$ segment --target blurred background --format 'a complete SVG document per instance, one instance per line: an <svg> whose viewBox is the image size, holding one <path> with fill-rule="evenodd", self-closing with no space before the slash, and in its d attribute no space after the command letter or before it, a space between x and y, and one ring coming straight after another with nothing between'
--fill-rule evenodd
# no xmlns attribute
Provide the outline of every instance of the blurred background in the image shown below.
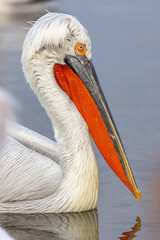
<svg viewBox="0 0 160 240"><path fill-rule="evenodd" d="M33 215L29 217L20 215L0 215L0 222L0 240L19 239L23 240L36 239L60 239L122 239L130 240L135 238L140 240L159 239L160 233L160 162L160 39L160 0L102 0L98 1L94 0L60 0L54 1L0 0L0 86L14 96L20 104L21 109L17 114L18 121L25 126L53 139L54 135L48 118L24 78L20 61L23 41L29 26L28 21L34 21L46 13L46 10L66 13L77 17L88 31L91 37L92 45L93 61L105 95L119 131L138 185L142 193L142 198L138 203L134 198L109 169L104 160L94 144L99 169L100 183L98 210L85 214L73 214L57 216L53 215Z"/></svg>

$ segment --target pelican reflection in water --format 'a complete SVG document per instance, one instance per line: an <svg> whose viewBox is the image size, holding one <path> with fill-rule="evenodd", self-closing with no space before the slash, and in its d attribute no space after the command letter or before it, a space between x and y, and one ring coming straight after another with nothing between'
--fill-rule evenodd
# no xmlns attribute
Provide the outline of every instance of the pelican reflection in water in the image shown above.
<svg viewBox="0 0 160 240"><path fill-rule="evenodd" d="M64 239L68 240L81 239L86 239L97 240L99 239L98 222L98 215L97 210L93 210L80 213L72 213L50 214L0 214L0 224L9 234L11 236L16 240L28 240L32 239L45 240L60 240ZM136 223L132 229L121 234L124 236L116 239L125 240L131 240L136 237L135 233L141 230L141 220L137 216ZM105 236L107 238L107 231Z"/></svg>
<svg viewBox="0 0 160 240"><path fill-rule="evenodd" d="M48 13L35 22L27 34L23 46L22 61L23 69L26 78L30 85L37 95L42 105L45 109L51 121L54 128L56 143L24 127L17 124L9 124L7 131L8 134L2 147L0 162L1 169L0 174L0 212L21 213L30 213L77 212L94 209L97 206L99 185L97 162L93 150L90 134L91 134L102 155L112 169L138 200L141 195L137 187L130 167L119 135L101 88L91 60L91 44L89 35L85 28L81 25L77 19L69 15L57 13Z"/></svg>

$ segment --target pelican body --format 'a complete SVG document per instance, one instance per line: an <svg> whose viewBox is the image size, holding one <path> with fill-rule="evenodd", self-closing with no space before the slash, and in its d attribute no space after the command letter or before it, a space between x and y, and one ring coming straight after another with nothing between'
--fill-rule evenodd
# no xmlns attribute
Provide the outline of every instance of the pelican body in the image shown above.
<svg viewBox="0 0 160 240"><path fill-rule="evenodd" d="M50 119L54 129L56 143L24 127L14 123L7 125L7 135L2 147L0 155L0 163L1 167L0 176L0 212L28 213L41 212L78 212L93 209L97 206L99 184L97 162L93 150L90 134L91 134L101 153L109 165L116 174L135 196L138 200L140 197L140 192L137 187L124 150L122 143L103 93L91 60L91 44L89 35L85 28L81 25L77 19L69 15L58 13L48 13L36 21L27 34L23 46L22 60L23 70L27 81L36 94L41 104L45 109Z"/></svg>

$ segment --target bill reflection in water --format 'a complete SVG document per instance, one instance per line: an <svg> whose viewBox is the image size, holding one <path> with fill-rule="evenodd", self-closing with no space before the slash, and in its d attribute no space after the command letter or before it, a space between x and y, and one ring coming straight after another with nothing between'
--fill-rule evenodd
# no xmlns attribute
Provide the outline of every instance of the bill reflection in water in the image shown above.
<svg viewBox="0 0 160 240"><path fill-rule="evenodd" d="M135 223L134 227L130 228L133 229L127 232L123 232L122 234L123 236L118 238L121 240L131 240L137 237L138 236L134 233L136 233L141 230L141 220L138 216L136 219L136 225Z"/></svg>

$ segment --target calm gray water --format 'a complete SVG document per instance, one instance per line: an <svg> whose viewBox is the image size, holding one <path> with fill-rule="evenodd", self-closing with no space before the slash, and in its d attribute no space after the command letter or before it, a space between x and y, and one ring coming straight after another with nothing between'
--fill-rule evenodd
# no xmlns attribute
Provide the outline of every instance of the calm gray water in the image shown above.
<svg viewBox="0 0 160 240"><path fill-rule="evenodd" d="M160 168L160 93L160 13L160 2L149 0L103 0L99 1L93 0L68 0L57 3L53 2L54 11L69 13L77 17L90 33L92 42L93 61L103 89L122 139L138 185L142 193L142 198L138 203L134 198L115 176L111 171L95 146L94 148L98 162L100 179L100 190L98 207L97 211L73 214L19 215L0 215L0 223L3 228L0 231L0 239L4 240L11 239L23 240L36 239L105 239L110 240L114 239L128 240L136 238L140 240L159 239L160 231L160 213L158 192L160 191L158 179ZM25 82L20 63L21 49L26 30L23 28L28 20L34 20L42 15L44 6L38 5L35 9L32 4L28 4L19 10L9 9L6 14L0 14L0 79L1 85L15 95L21 103L22 109L19 115L19 122L28 127L48 137L53 139L53 134L50 122L33 93Z"/></svg>

